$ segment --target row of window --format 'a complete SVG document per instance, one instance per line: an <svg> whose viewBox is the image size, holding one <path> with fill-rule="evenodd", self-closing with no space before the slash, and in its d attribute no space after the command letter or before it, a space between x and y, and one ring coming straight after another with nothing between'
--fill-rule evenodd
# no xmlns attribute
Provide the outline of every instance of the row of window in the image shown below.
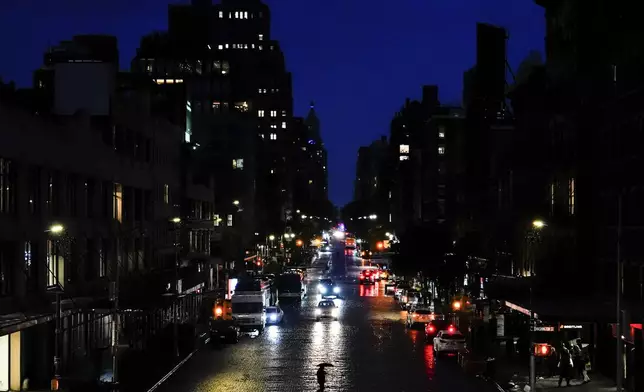
<svg viewBox="0 0 644 392"><path fill-rule="evenodd" d="M568 195L567 205L568 207L568 215L575 215L575 202L576 188L575 177L568 178L567 196ZM554 213L556 202L556 191L558 184L553 182L550 186L550 194L551 214L555 214Z"/></svg>
<svg viewBox="0 0 644 392"><path fill-rule="evenodd" d="M266 112L265 111L264 109L259 109L258 112L258 117L262 118L265 117ZM270 110L270 117L274 117L273 118L277 117L278 113L278 111L276 110ZM286 115L286 110L282 110L281 115L283 117L287 116Z"/></svg>
<svg viewBox="0 0 644 392"><path fill-rule="evenodd" d="M217 47L218 50L231 49L229 48L236 49L257 49L261 51L264 49L264 45L251 43L252 44L229 44L225 43L227 44L218 44ZM271 51L275 50L275 46L273 45L269 45L268 47Z"/></svg>
<svg viewBox="0 0 644 392"><path fill-rule="evenodd" d="M265 88L259 88L258 91L258 93L263 94L267 94L269 90ZM279 88L271 88L270 91L270 93L278 93L280 91Z"/></svg>
<svg viewBox="0 0 644 392"><path fill-rule="evenodd" d="M172 62L166 62L162 60L148 59L140 59L145 66L145 72L159 77L154 79L157 84L168 84L183 83L183 78L176 78L177 74L186 75L196 74L200 75L204 74L208 75L210 74L225 75L230 72L230 65L228 61L216 60L203 62L197 59L194 63L185 61L180 63ZM169 79L164 76L173 75L176 76ZM221 46L223 50L223 45L219 45Z"/></svg>
<svg viewBox="0 0 644 392"><path fill-rule="evenodd" d="M227 13L223 11L219 11L218 15L220 19L224 19L227 14L227 19L254 19L255 17L255 13L246 11L231 11ZM259 11L257 15L258 19L263 17L263 12Z"/></svg>

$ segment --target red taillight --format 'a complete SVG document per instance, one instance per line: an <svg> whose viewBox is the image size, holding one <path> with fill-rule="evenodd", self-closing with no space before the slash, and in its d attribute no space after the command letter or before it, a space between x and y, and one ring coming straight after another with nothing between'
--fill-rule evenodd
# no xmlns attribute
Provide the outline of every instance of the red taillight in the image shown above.
<svg viewBox="0 0 644 392"><path fill-rule="evenodd" d="M428 329L429 332L432 333L436 330L435 329L434 326L429 326Z"/></svg>
<svg viewBox="0 0 644 392"><path fill-rule="evenodd" d="M451 325L448 329L449 334L450 333L454 333L455 332L455 328L452 326Z"/></svg>

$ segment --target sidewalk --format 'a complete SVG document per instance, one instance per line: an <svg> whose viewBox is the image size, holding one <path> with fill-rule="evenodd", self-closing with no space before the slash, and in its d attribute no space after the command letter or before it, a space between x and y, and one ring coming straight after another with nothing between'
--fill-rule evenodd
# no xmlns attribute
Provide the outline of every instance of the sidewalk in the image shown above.
<svg viewBox="0 0 644 392"><path fill-rule="evenodd" d="M501 356L496 359L496 381L499 385L507 390L518 391L524 391L525 386L529 385L529 365L527 360L523 360L519 358L509 358ZM590 372L589 376L592 380L588 383L584 383L579 379L571 380L569 388L573 388L574 391L585 392L607 392L616 391L616 389L614 381L596 373ZM546 377L538 376L535 387L536 391L555 391L565 387L566 384L565 379L562 383L562 388L558 387L559 375L552 377ZM511 383L517 386L513 389L507 388Z"/></svg>

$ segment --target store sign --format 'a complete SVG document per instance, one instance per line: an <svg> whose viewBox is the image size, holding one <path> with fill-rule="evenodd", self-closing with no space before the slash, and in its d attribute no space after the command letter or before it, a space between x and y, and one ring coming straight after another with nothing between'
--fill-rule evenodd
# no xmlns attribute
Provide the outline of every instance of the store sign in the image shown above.
<svg viewBox="0 0 644 392"><path fill-rule="evenodd" d="M535 326L534 330L538 332L555 332L555 327L553 326Z"/></svg>
<svg viewBox="0 0 644 392"><path fill-rule="evenodd" d="M583 326L581 325L562 325L561 324L560 329L583 329Z"/></svg>
<svg viewBox="0 0 644 392"><path fill-rule="evenodd" d="M9 391L9 335L5 335L0 337L0 391Z"/></svg>

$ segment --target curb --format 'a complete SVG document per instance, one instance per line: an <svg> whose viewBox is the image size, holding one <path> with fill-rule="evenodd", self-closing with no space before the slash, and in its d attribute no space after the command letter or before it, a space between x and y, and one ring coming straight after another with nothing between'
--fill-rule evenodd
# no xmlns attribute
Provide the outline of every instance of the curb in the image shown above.
<svg viewBox="0 0 644 392"><path fill-rule="evenodd" d="M163 377L158 381L150 388L146 392L153 392L157 389L174 374L195 354L205 345L209 343L211 337L205 337L208 335L205 333L201 333L198 338L201 343L202 340L203 345L195 349L190 353Z"/></svg>

